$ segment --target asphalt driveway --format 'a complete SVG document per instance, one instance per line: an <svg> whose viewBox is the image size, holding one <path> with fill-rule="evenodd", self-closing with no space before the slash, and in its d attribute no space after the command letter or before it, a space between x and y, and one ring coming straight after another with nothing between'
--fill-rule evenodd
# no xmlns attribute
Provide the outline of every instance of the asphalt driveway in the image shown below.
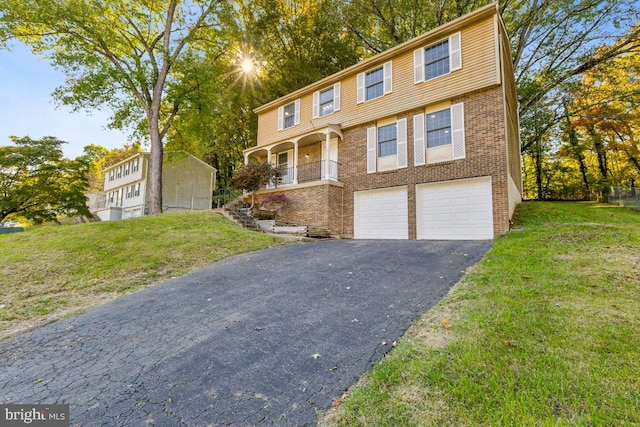
<svg viewBox="0 0 640 427"><path fill-rule="evenodd" d="M400 337L414 320L435 304L462 275L465 268L476 263L492 245L488 242L379 241L333 240L293 244L229 258L196 272L112 302L77 317L66 319L0 344L0 403L70 403L71 425L100 426L310 425L316 422L317 411L325 409L391 348L392 342Z"/></svg>

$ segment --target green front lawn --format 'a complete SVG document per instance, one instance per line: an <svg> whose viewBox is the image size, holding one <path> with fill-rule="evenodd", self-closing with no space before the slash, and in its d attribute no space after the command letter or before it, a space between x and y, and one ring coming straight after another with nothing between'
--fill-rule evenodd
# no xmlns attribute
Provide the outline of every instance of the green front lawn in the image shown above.
<svg viewBox="0 0 640 427"><path fill-rule="evenodd" d="M474 270L461 281L439 305L414 324L396 348L339 401L321 424L352 426L640 426L640 213L617 207L584 203L554 203L528 202L520 205L515 216L515 230L496 240L495 245Z"/></svg>
<svg viewBox="0 0 640 427"><path fill-rule="evenodd" d="M0 235L0 338L53 319L83 311L94 306L170 278L179 276L231 255L262 249L283 243L268 235L249 231L236 226L221 215L213 212L187 211L120 221L32 228L22 233Z"/></svg>

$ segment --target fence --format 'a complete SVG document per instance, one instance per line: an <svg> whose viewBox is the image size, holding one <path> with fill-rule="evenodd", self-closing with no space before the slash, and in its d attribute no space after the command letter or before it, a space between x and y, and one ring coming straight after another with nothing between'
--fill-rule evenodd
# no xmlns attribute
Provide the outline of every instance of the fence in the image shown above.
<svg viewBox="0 0 640 427"><path fill-rule="evenodd" d="M640 211L640 189L635 187L610 187L610 190L608 198L608 203L615 204L639 211Z"/></svg>

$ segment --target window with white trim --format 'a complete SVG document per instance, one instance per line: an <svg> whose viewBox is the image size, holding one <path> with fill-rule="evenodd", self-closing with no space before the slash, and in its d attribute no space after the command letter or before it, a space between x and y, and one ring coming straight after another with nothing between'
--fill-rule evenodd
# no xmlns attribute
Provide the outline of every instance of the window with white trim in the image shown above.
<svg viewBox="0 0 640 427"><path fill-rule="evenodd" d="M384 72L382 66L378 68L369 72L365 73L365 100L367 101L383 96L384 92Z"/></svg>
<svg viewBox="0 0 640 427"><path fill-rule="evenodd" d="M282 130L290 128L300 123L300 99L284 106L279 107L278 112L278 130Z"/></svg>
<svg viewBox="0 0 640 427"><path fill-rule="evenodd" d="M133 161L132 172L137 172L139 168L139 159L136 159Z"/></svg>
<svg viewBox="0 0 640 427"><path fill-rule="evenodd" d="M324 90L319 93L319 110L320 116L327 115L333 113L334 109L334 90L332 86L331 88Z"/></svg>
<svg viewBox="0 0 640 427"><path fill-rule="evenodd" d="M384 157L397 154L397 124L393 123L385 126L378 127L378 157Z"/></svg>
<svg viewBox="0 0 640 427"><path fill-rule="evenodd" d="M451 144L451 114L450 109L447 109L427 114L427 148L431 148Z"/></svg>
<svg viewBox="0 0 640 427"><path fill-rule="evenodd" d="M449 55L449 44L448 39L426 48L424 52L425 58L425 80L428 80L450 72Z"/></svg>
<svg viewBox="0 0 640 427"><path fill-rule="evenodd" d="M375 99L392 92L392 62L390 61L381 66L363 73L359 73L357 76L357 104Z"/></svg>
<svg viewBox="0 0 640 427"><path fill-rule="evenodd" d="M405 118L393 122L383 121L380 126L374 126L367 129L367 173L372 173L398 169L407 167L407 119Z"/></svg>
<svg viewBox="0 0 640 427"><path fill-rule="evenodd" d="M461 34L458 32L441 41L423 48L418 49L414 51L414 83L424 82L462 68L461 43Z"/></svg>
<svg viewBox="0 0 640 427"><path fill-rule="evenodd" d="M340 110L340 99L341 83L339 82L330 87L313 93L313 118L316 118L332 114L334 112Z"/></svg>
<svg viewBox="0 0 640 427"><path fill-rule="evenodd" d="M464 103L451 104L450 107L431 111L426 114L418 114L413 117L414 153L414 165L418 166L446 161L464 159L466 155L464 123Z"/></svg>
<svg viewBox="0 0 640 427"><path fill-rule="evenodd" d="M295 103L292 103L284 107L283 118L283 128L287 128L292 127L295 125Z"/></svg>

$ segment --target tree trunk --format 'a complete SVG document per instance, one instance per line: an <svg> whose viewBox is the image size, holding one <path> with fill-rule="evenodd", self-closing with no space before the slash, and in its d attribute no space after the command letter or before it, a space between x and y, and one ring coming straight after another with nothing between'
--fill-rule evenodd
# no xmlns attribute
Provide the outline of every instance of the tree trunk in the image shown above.
<svg viewBox="0 0 640 427"><path fill-rule="evenodd" d="M535 161L536 182L537 188L537 200L545 200L543 189L543 185L542 180L543 180L542 173L542 155L539 140L537 146L536 144Z"/></svg>
<svg viewBox="0 0 640 427"><path fill-rule="evenodd" d="M147 211L149 215L162 213L162 177L163 147L162 138L160 134L159 125L159 103L156 109L154 104L148 117L150 140L150 160L148 178L148 183L149 189L147 203Z"/></svg>
<svg viewBox="0 0 640 427"><path fill-rule="evenodd" d="M588 179L587 171L587 167L585 163L585 157L576 135L576 131L572 127L566 104L565 105L565 118L567 126L568 132L569 143L571 147L571 150L579 164L579 169L581 173L586 192L586 196L588 197L590 192L590 187Z"/></svg>

